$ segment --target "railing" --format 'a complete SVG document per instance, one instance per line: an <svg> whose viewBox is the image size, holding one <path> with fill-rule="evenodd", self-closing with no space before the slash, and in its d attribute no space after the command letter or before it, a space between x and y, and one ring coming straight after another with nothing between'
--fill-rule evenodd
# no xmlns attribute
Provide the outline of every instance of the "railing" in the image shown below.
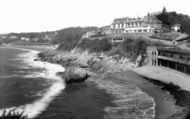
<svg viewBox="0 0 190 119"><path fill-rule="evenodd" d="M190 65L190 61L176 58L164 56L157 56L157 58L166 60L171 61L172 61L184 64L189 65Z"/></svg>

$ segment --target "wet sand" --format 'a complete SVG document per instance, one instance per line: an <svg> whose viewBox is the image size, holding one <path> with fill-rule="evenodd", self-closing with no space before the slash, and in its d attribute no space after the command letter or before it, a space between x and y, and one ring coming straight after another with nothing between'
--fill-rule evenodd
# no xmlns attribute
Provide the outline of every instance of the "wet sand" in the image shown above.
<svg viewBox="0 0 190 119"><path fill-rule="evenodd" d="M176 99L169 91L161 89L164 87L161 85L159 85L151 82L142 77L136 73L132 71L125 71L127 72L113 73L109 73L103 76L102 80L109 80L113 81L118 84L121 85L125 84L127 82L132 84L138 87L144 92L148 94L149 96L153 97L156 104L155 111L156 109L155 115L156 115L155 119L182 119L186 117L187 113L187 108L183 107L179 105L176 105Z"/></svg>
<svg viewBox="0 0 190 119"><path fill-rule="evenodd" d="M189 113L187 117L184 119L189 119L190 115L190 110L189 112L190 106L190 85L190 76L186 74L164 67L146 66L144 66L134 69L135 73L136 72L140 75L144 77L146 77L146 79L150 81L156 85L158 85L162 86L162 90L166 90L170 92L174 97L176 100L176 104L184 107L187 110L183 113ZM181 119L183 119L182 117Z"/></svg>

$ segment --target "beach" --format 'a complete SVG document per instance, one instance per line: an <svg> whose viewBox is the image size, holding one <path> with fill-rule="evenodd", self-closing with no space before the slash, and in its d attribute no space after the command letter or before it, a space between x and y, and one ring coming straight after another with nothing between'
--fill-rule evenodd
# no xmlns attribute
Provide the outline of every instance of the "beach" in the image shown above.
<svg viewBox="0 0 190 119"><path fill-rule="evenodd" d="M175 103L180 106L185 107L187 111L183 113L188 113L189 113L190 101L189 103L190 96L190 92L189 94L190 89L189 84L190 86L190 80L189 82L190 77L189 75L173 70L165 67L161 67L147 66L142 66L144 67L139 67L134 69L134 71L149 81L155 84L156 85L160 85L162 86L162 90L166 90L172 95L173 95L176 101ZM190 114L186 114L188 115ZM186 118L188 119L188 117Z"/></svg>
<svg viewBox="0 0 190 119"><path fill-rule="evenodd" d="M161 81L167 83L173 83L173 84L178 86L182 89L188 91L190 91L190 86L189 88L190 82L190 76L186 74L167 68L163 67L146 66L142 66L144 67L140 67L133 70L138 73L138 74L143 76L146 77Z"/></svg>
<svg viewBox="0 0 190 119"><path fill-rule="evenodd" d="M173 95L172 95L166 90L162 90L162 86L161 85L157 85L145 79L136 73L132 71L127 71L125 72L113 73L109 73L105 75L102 79L102 80L106 80L111 81L119 85L126 86L128 86L128 83L133 86L136 87L140 88L142 92L144 92L153 98L155 103L155 119L169 119L167 118L176 119L182 119L186 117L187 113L187 108L181 107L183 106L176 105L176 100Z"/></svg>

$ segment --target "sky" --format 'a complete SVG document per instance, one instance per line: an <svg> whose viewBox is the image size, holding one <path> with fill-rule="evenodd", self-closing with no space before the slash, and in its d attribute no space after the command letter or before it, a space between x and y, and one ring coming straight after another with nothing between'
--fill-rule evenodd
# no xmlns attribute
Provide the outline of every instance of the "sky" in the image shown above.
<svg viewBox="0 0 190 119"><path fill-rule="evenodd" d="M140 17L144 16L149 12L154 12L161 11L165 5L167 11L177 11L175 12L186 14L190 16L190 9L188 0L0 0L0 33L21 32L31 32L52 31L62 29L67 27L82 26L82 27L87 26L96 26L100 27L101 26L110 25L115 18L126 17Z"/></svg>

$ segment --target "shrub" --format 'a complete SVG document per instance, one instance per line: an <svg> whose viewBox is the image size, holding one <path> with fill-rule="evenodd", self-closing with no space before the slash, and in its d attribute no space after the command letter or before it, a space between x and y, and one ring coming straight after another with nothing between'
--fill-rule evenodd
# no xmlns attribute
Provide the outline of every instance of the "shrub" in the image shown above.
<svg viewBox="0 0 190 119"><path fill-rule="evenodd" d="M132 58L141 54L145 52L146 50L147 42L145 40L141 39L131 40L133 39L127 39L127 41L126 39L122 45L122 51L123 49L125 53L126 52L128 58Z"/></svg>
<svg viewBox="0 0 190 119"><path fill-rule="evenodd" d="M58 48L60 50L70 51L71 50L75 48L79 41L80 37L77 33L75 36L71 34L69 34L65 40L63 40L61 44Z"/></svg>
<svg viewBox="0 0 190 119"><path fill-rule="evenodd" d="M100 52L109 51L111 49L111 45L108 41L107 39L101 39L103 40L98 39L92 40L84 39L76 46L79 48L84 49L82 50L87 50L87 49L91 52Z"/></svg>

